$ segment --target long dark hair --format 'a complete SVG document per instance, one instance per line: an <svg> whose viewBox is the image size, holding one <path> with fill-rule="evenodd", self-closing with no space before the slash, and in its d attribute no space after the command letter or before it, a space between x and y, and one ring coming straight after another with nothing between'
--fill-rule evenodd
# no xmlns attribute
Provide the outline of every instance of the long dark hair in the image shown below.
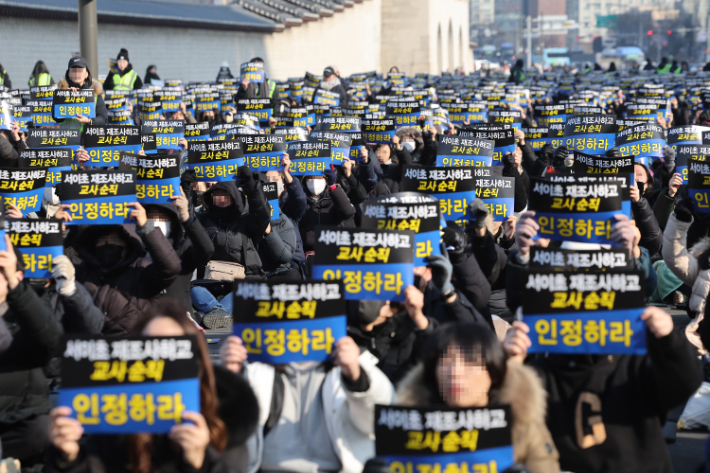
<svg viewBox="0 0 710 473"><path fill-rule="evenodd" d="M474 323L452 323L444 326L435 331L428 339L424 347L422 358L424 369L423 378L424 384L430 395L430 404L444 404L436 373L439 362L449 347L458 347L466 360L475 363L479 363L479 357L483 357L486 369L491 378L491 388L489 392L489 401L495 402L506 375L506 356L502 345L493 330L486 326Z"/></svg>
<svg viewBox="0 0 710 473"><path fill-rule="evenodd" d="M33 70L32 75L34 78L34 83L36 86L39 82L39 78L40 74L45 73L49 73L49 71L46 65L43 61L40 60L36 62L36 63Z"/></svg>
<svg viewBox="0 0 710 473"><path fill-rule="evenodd" d="M200 412L204 417L210 432L210 444L219 451L224 450L228 440L226 426L218 415L218 403L214 373L206 341L187 316L187 311L180 302L172 298L166 297L156 301L143 313L143 317L133 328L133 333L140 334L152 320L158 317L166 317L172 319L182 327L186 335L197 335L198 359L199 366L198 375L200 382ZM152 469L153 443L153 436L149 434L135 434L130 436L128 443L128 451L131 467L133 473L151 473Z"/></svg>

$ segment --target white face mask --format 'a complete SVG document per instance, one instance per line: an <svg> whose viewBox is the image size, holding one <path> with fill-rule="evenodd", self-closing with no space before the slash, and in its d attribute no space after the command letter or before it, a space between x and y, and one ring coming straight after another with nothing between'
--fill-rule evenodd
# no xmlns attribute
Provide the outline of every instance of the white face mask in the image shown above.
<svg viewBox="0 0 710 473"><path fill-rule="evenodd" d="M326 184L325 179L312 179L307 182L307 186L310 192L314 195L319 195L325 190Z"/></svg>
<svg viewBox="0 0 710 473"><path fill-rule="evenodd" d="M411 153L415 148L415 142L407 141L406 141L402 143L402 145L407 151Z"/></svg>
<svg viewBox="0 0 710 473"><path fill-rule="evenodd" d="M171 227L171 222L159 221L152 221L154 226L161 229L162 233L167 237L170 235Z"/></svg>

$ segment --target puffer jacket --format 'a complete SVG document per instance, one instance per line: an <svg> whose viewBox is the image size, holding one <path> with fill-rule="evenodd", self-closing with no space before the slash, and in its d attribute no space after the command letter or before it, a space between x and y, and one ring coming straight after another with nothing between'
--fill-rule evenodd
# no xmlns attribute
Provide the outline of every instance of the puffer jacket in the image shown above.
<svg viewBox="0 0 710 473"><path fill-rule="evenodd" d="M675 276L692 288L688 308L695 317L686 328L686 335L691 343L697 347L704 354L705 350L697 332L698 326L703 319L707 298L710 293L710 263L708 259L710 252L710 238L705 237L700 240L688 251L687 246L687 234L692 222L684 222L677 220L674 211L669 218L663 237L662 256L667 266Z"/></svg>
<svg viewBox="0 0 710 473"><path fill-rule="evenodd" d="M631 202L632 213L641 235L639 246L646 248L652 256L656 255L662 246L663 240L662 231L650 205L648 200L644 197L640 197L638 202Z"/></svg>
<svg viewBox="0 0 710 473"><path fill-rule="evenodd" d="M102 95L104 93L104 89L101 83L93 79L91 84L85 82L80 89L87 89L91 88L94 90L94 94L96 98L95 107L95 116L92 120L92 125L106 125L108 121L108 111L105 105ZM58 84L58 89L68 89L70 86L66 79L61 79ZM64 119L58 119L54 118L54 111L53 114L53 118L57 123L61 123L65 121Z"/></svg>
<svg viewBox="0 0 710 473"><path fill-rule="evenodd" d="M289 217L284 214L280 214L278 219L271 220L271 232L263 238L262 242L259 247L259 254L263 264L263 268L268 277L287 270L291 268L291 262L297 246L295 226Z"/></svg>
<svg viewBox="0 0 710 473"><path fill-rule="evenodd" d="M304 251L314 251L315 247L316 233L316 227L320 225L325 225L347 227L354 227L354 221L355 209L340 186L336 185L334 189L326 187L322 194L316 199L306 189L307 201L307 209L299 223L299 229L304 245Z"/></svg>
<svg viewBox="0 0 710 473"><path fill-rule="evenodd" d="M214 253L211 260L234 262L244 265L246 276L263 277L264 273L261 260L258 253L258 247L270 222L271 211L258 184L252 189L245 189L243 194L238 188L235 182L219 182L206 191L203 196L203 207L197 217L207 233L214 246ZM217 189L226 190L234 201L234 212L224 216L212 206L212 195Z"/></svg>
<svg viewBox="0 0 710 473"><path fill-rule="evenodd" d="M174 298L180 301L186 309L192 311L192 304L190 294L190 286L194 271L198 268L204 267L210 260L214 252L214 245L199 221L191 214L189 219L184 223L180 221L174 205L151 204L144 206L148 209L152 206L159 207L169 212L171 216L171 230L168 239L180 259L181 267L180 271L174 282L163 291L162 295ZM153 225L149 221L146 225Z"/></svg>
<svg viewBox="0 0 710 473"><path fill-rule="evenodd" d="M83 262L76 267L76 280L83 284L92 296L95 304L105 314L104 335L112 335L129 333L151 301L174 282L181 269L180 259L161 230L148 225L141 228L134 225L127 224L114 226L122 234L127 243L128 255L113 267L106 268L102 266L93 254L97 233L102 229L97 226L88 226L79 231L72 242L72 246L77 252ZM150 257L145 257L146 249Z"/></svg>
<svg viewBox="0 0 710 473"><path fill-rule="evenodd" d="M512 441L516 463L523 463L531 473L555 473L560 471L559 456L545 422L546 410L546 394L540 379L533 370L513 360L508 360L506 374L496 402L510 404L512 415ZM425 385L423 364L419 364L399 383L397 391L397 403L404 406L426 406L431 404L431 399L438 398Z"/></svg>

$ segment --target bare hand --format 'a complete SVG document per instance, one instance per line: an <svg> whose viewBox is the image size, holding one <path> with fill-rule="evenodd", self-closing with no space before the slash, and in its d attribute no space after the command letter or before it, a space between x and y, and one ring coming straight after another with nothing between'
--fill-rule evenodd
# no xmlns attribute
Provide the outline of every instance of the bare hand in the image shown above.
<svg viewBox="0 0 710 473"><path fill-rule="evenodd" d="M143 227L147 222L147 213L145 209L141 204L137 202L129 203L128 202L127 206L135 209L131 211L129 218L135 221L139 227Z"/></svg>
<svg viewBox="0 0 710 473"><path fill-rule="evenodd" d="M64 406L60 406L51 410L48 429L49 431L49 438L55 448L61 452L62 457L65 462L70 463L76 459L80 450L79 441L82 436L84 431L83 427L79 421L70 417L72 412L71 408Z"/></svg>
<svg viewBox="0 0 710 473"><path fill-rule="evenodd" d="M359 381L361 370L359 362L360 350L354 340L350 336L346 336L338 340L335 345L336 349L333 353L334 364L341 367L341 372L344 377L354 382Z"/></svg>
<svg viewBox="0 0 710 473"><path fill-rule="evenodd" d="M527 324L521 321L514 321L511 328L507 331L503 346L505 351L508 356L514 360L522 362L525 358L528 348L532 345L528 334L530 330Z"/></svg>
<svg viewBox="0 0 710 473"><path fill-rule="evenodd" d="M503 224L504 228L504 234L506 239L512 239L515 233L516 227L517 219L514 215L509 217L505 220Z"/></svg>
<svg viewBox="0 0 710 473"><path fill-rule="evenodd" d="M628 217L623 214L617 214L612 217L616 220L612 227L610 235L610 239L618 243L623 247L630 251L633 249L634 233L633 229Z"/></svg>
<svg viewBox="0 0 710 473"><path fill-rule="evenodd" d="M72 207L68 204L61 204L60 209L54 214L53 218L55 218L61 220L66 223L70 222L74 219L73 218L71 214L68 210Z"/></svg>
<svg viewBox="0 0 710 473"><path fill-rule="evenodd" d="M4 275L7 281L9 289L11 290L17 287L19 283L19 280L17 276L17 258L8 234L5 235L6 250L0 251L0 270Z"/></svg>
<svg viewBox="0 0 710 473"><path fill-rule="evenodd" d="M247 351L243 344L242 340L238 337L234 336L229 336L221 346L219 352L220 360L225 368L235 373L239 373L242 371L244 362L246 361L248 356Z"/></svg>
<svg viewBox="0 0 710 473"><path fill-rule="evenodd" d="M344 157L342 167L345 177L349 177L351 174L352 166L352 162L348 157Z"/></svg>
<svg viewBox="0 0 710 473"><path fill-rule="evenodd" d="M681 174L675 172L669 183L668 197L674 198L676 195L679 189L683 184L683 180Z"/></svg>
<svg viewBox="0 0 710 473"><path fill-rule="evenodd" d="M668 335L673 331L674 325L672 318L670 315L661 309L655 306L648 306L643 312L641 316L641 320L645 321L648 329L658 340Z"/></svg>
<svg viewBox="0 0 710 473"><path fill-rule="evenodd" d="M83 148L79 148L76 152L76 157L80 164L82 164L90 160L90 156L88 152L88 151Z"/></svg>
<svg viewBox="0 0 710 473"><path fill-rule="evenodd" d="M90 118L86 117L81 114L77 114L75 117L75 119L81 123L88 124L90 124L92 120Z"/></svg>
<svg viewBox="0 0 710 473"><path fill-rule="evenodd" d="M410 285L405 288L405 299L404 306L418 330L423 330L427 328L429 324L429 319L423 314L424 300L424 294L414 286Z"/></svg>
<svg viewBox="0 0 710 473"><path fill-rule="evenodd" d="M641 195L640 196L640 191L637 186L630 186L629 189L630 198L632 202L639 202Z"/></svg>
<svg viewBox="0 0 710 473"><path fill-rule="evenodd" d="M363 163L367 164L368 162L368 150L367 146L361 146L359 151L359 155L363 162Z"/></svg>
<svg viewBox="0 0 710 473"><path fill-rule="evenodd" d="M177 210L177 213L180 219L180 221L184 223L188 221L190 216L189 211L189 203L181 187L179 187L180 195L174 195L170 197Z"/></svg>
<svg viewBox="0 0 710 473"><path fill-rule="evenodd" d="M188 147L188 141L183 137L184 138L180 138L178 142L179 146L184 150L186 150Z"/></svg>
<svg viewBox="0 0 710 473"><path fill-rule="evenodd" d="M270 128L274 128L276 126L277 122L277 121L273 116L268 118L268 124Z"/></svg>
<svg viewBox="0 0 710 473"><path fill-rule="evenodd" d="M539 224L535 220L535 211L526 211L520 216L520 220L517 222L515 236L519 255L524 257L528 255L531 247L535 244L533 239L537 234L537 233L540 228Z"/></svg>
<svg viewBox="0 0 710 473"><path fill-rule="evenodd" d="M23 214L22 212L15 204L11 203L7 203L5 213L6 217L9 218L19 219L23 218Z"/></svg>
<svg viewBox="0 0 710 473"><path fill-rule="evenodd" d="M191 411L186 411L182 413L182 419L191 423L183 423L175 425L171 428L168 437L182 449L184 461L196 470L200 470L203 466L206 449L210 441L210 432L202 413Z"/></svg>

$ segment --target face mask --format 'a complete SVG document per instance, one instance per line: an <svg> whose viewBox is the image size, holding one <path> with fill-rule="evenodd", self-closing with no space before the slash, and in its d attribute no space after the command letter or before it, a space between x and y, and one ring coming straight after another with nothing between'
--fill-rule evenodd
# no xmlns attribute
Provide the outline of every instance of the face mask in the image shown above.
<svg viewBox="0 0 710 473"><path fill-rule="evenodd" d="M202 206L203 201L203 197L204 191L199 191L193 190L192 193L192 197L193 205L194 207L198 207Z"/></svg>
<svg viewBox="0 0 710 473"><path fill-rule="evenodd" d="M405 141L407 142L403 142L402 145L407 151L411 153L415 148L415 142Z"/></svg>
<svg viewBox="0 0 710 473"><path fill-rule="evenodd" d="M209 125L211 128L215 121L215 118L213 117L207 117L206 119L209 124Z"/></svg>
<svg viewBox="0 0 710 473"><path fill-rule="evenodd" d="M282 182L278 182L278 180L276 183L277 187L277 191L278 195L281 195L284 189L284 185Z"/></svg>
<svg viewBox="0 0 710 473"><path fill-rule="evenodd" d="M324 179L312 179L307 182L307 186L310 192L314 195L320 195L324 190L326 186L326 183Z"/></svg>
<svg viewBox="0 0 710 473"><path fill-rule="evenodd" d="M124 247L119 245L109 244L105 244L95 248L95 255L99 263L105 268L110 268L114 266L120 262Z"/></svg>
<svg viewBox="0 0 710 473"><path fill-rule="evenodd" d="M153 221L153 225L157 228L160 228L164 236L168 237L169 235L170 237L171 226L171 222L159 221Z"/></svg>
<svg viewBox="0 0 710 473"><path fill-rule="evenodd" d="M383 165L387 166L392 164L392 162L391 157L389 160L382 164Z"/></svg>

